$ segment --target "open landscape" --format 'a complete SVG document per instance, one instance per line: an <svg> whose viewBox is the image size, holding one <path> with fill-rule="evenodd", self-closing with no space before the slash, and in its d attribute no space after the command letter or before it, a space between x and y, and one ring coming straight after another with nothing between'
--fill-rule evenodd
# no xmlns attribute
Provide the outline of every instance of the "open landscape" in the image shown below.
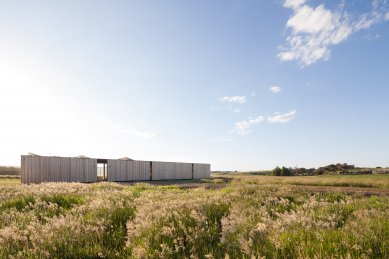
<svg viewBox="0 0 389 259"><path fill-rule="evenodd" d="M212 174L212 178L199 180L157 181L146 183L113 183L103 182L90 184L72 183L49 183L21 185L20 179L0 177L0 257L27 258L45 257L60 258L122 257L139 258L247 258L255 257L278 258L325 258L334 257L371 258L388 258L389 251L389 175L335 175L283 177L236 173L232 174Z"/></svg>
<svg viewBox="0 0 389 259"><path fill-rule="evenodd" d="M0 0L0 259L83 258L243 259L266 258L292 259L363 258L389 258L389 0L326 1L322 0L236 0L104 1L100 0L50 1Z"/></svg>

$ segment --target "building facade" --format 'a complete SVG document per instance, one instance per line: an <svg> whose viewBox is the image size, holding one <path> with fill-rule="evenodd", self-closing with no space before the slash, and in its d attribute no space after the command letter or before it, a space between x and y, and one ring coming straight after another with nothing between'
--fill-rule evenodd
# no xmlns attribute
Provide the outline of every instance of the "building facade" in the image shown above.
<svg viewBox="0 0 389 259"><path fill-rule="evenodd" d="M169 162L149 161L140 161L128 159L101 159L82 157L63 157L49 156L23 155L21 158L21 177L22 183L27 184L47 182L74 182L91 183L101 181L121 182L136 181L168 180L183 179L198 179L210 177L210 164Z"/></svg>

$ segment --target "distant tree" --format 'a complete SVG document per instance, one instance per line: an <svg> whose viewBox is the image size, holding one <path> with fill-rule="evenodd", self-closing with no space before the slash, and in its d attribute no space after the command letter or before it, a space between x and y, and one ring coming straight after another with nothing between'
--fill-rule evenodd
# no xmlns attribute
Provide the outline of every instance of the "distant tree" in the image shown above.
<svg viewBox="0 0 389 259"><path fill-rule="evenodd" d="M284 176L290 176L291 174L290 170L287 168L283 166L281 169L281 175Z"/></svg>
<svg viewBox="0 0 389 259"><path fill-rule="evenodd" d="M277 166L274 170L273 168L272 174L276 176L281 176L282 175L281 172L282 172L281 168Z"/></svg>
<svg viewBox="0 0 389 259"><path fill-rule="evenodd" d="M308 175L314 175L315 174L315 170L317 169L314 168L309 168L311 169L307 169Z"/></svg>
<svg viewBox="0 0 389 259"><path fill-rule="evenodd" d="M307 173L307 169L303 168L299 168L298 174L296 175L306 175Z"/></svg>

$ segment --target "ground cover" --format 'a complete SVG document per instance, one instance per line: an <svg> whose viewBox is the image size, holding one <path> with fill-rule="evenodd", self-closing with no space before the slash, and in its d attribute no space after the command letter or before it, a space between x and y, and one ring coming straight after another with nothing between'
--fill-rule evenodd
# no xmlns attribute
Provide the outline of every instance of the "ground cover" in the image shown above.
<svg viewBox="0 0 389 259"><path fill-rule="evenodd" d="M285 258L330 257L389 258L389 175L383 175L282 177L234 174L215 174L212 178L200 181L178 181L129 184L107 183L86 184L74 183L48 183L36 185L20 185L20 179L0 178L0 257L32 258L41 257L90 257L175 258L241 258L256 257Z"/></svg>

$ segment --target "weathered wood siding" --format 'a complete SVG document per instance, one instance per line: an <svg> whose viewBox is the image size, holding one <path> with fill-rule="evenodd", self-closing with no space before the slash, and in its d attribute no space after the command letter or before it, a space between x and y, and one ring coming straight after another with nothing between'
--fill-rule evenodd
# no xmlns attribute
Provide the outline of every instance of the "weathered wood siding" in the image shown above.
<svg viewBox="0 0 389 259"><path fill-rule="evenodd" d="M190 163L184 163L164 162L152 162L152 180L158 180L179 179L192 179L192 164Z"/></svg>
<svg viewBox="0 0 389 259"><path fill-rule="evenodd" d="M82 182L97 182L97 159L84 159L84 170L83 177L84 177Z"/></svg>
<svg viewBox="0 0 389 259"><path fill-rule="evenodd" d="M193 164L193 178L196 179L206 178L210 177L210 164Z"/></svg>
<svg viewBox="0 0 389 259"><path fill-rule="evenodd" d="M150 161L127 161L127 174L128 178L126 178L130 181L139 181L150 180L151 169L150 168Z"/></svg>
<svg viewBox="0 0 389 259"><path fill-rule="evenodd" d="M125 170L123 171L120 170L121 165L126 163L126 161L116 160L108 160L107 181L124 181L126 172Z"/></svg>
<svg viewBox="0 0 389 259"><path fill-rule="evenodd" d="M81 158L69 158L70 160L70 164L69 181L72 182L96 182L97 180L97 159Z"/></svg>
<svg viewBox="0 0 389 259"><path fill-rule="evenodd" d="M173 171L170 163L166 162L152 162L152 180L158 180L173 179Z"/></svg>
<svg viewBox="0 0 389 259"><path fill-rule="evenodd" d="M108 160L108 181L124 182L125 181L139 181L150 180L150 161L141 161L119 160Z"/></svg>
<svg viewBox="0 0 389 259"><path fill-rule="evenodd" d="M72 181L70 175L70 162L71 158L62 158L59 160L60 166L60 181L63 182L70 182Z"/></svg>
<svg viewBox="0 0 389 259"><path fill-rule="evenodd" d="M30 183L53 182L97 182L97 175L96 171L97 159L81 158L48 157L40 156L22 156L21 172L22 183L30 184Z"/></svg>
<svg viewBox="0 0 389 259"><path fill-rule="evenodd" d="M174 163L175 165L176 170L175 171L174 179L192 179L192 163Z"/></svg>
<svg viewBox="0 0 389 259"><path fill-rule="evenodd" d="M83 158L55 157L33 156L21 156L21 180L24 184L47 182L97 182L97 159ZM108 165L107 176L107 180L116 182L135 181L160 180L189 179L197 179L210 177L210 164L199 164L167 162L134 161L128 160L107 160Z"/></svg>

